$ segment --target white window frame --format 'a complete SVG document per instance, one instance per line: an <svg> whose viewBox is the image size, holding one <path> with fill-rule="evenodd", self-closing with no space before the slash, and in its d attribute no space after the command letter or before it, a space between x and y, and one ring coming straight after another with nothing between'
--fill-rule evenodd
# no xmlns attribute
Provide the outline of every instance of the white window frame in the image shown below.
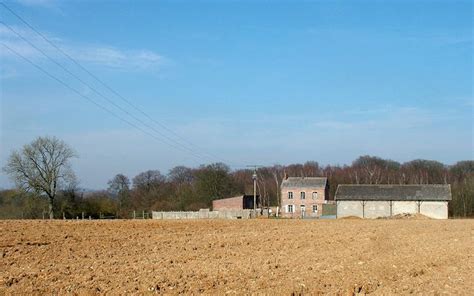
<svg viewBox="0 0 474 296"><path fill-rule="evenodd" d="M313 205L312 207L312 211L313 213L317 213L318 211L318 205Z"/></svg>
<svg viewBox="0 0 474 296"><path fill-rule="evenodd" d="M312 199L314 200L318 198L318 192L313 192L312 195Z"/></svg>
<svg viewBox="0 0 474 296"><path fill-rule="evenodd" d="M305 200L305 192L300 192L300 199Z"/></svg>
<svg viewBox="0 0 474 296"><path fill-rule="evenodd" d="M300 205L300 211L302 212L306 212L306 206L304 205Z"/></svg>
<svg viewBox="0 0 474 296"><path fill-rule="evenodd" d="M293 192L288 192L288 199L293 199Z"/></svg>
<svg viewBox="0 0 474 296"><path fill-rule="evenodd" d="M287 205L287 212L290 213L294 213L294 206L292 205Z"/></svg>

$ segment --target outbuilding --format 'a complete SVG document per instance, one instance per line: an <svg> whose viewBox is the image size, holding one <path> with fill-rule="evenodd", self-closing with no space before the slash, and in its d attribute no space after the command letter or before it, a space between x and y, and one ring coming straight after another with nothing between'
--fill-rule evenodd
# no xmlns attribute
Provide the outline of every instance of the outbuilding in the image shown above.
<svg viewBox="0 0 474 296"><path fill-rule="evenodd" d="M364 218L371 218L388 217L400 214L421 214L434 219L448 219L448 203L452 198L450 185L339 185L335 195L337 218L352 216Z"/></svg>
<svg viewBox="0 0 474 296"><path fill-rule="evenodd" d="M218 199L212 201L212 208L214 211L225 210L237 210L254 209L254 195L241 195L237 196L228 198ZM260 205L260 199L259 195L256 196L257 202L257 207L261 206Z"/></svg>

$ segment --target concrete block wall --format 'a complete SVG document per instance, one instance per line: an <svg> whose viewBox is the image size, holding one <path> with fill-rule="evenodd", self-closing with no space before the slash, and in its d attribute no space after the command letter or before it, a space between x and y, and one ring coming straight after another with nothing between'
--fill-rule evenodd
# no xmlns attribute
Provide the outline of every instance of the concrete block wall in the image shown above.
<svg viewBox="0 0 474 296"><path fill-rule="evenodd" d="M191 219L248 219L254 217L253 210L224 210L220 211L193 211L171 212L160 212L152 211L152 219L170 220Z"/></svg>

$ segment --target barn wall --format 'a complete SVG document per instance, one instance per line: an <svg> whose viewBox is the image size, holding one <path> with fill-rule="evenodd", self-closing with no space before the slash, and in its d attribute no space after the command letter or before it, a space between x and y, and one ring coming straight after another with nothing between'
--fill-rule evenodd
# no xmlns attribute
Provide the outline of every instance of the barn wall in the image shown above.
<svg viewBox="0 0 474 296"><path fill-rule="evenodd" d="M431 218L438 219L448 219L448 202L444 201L426 201L421 203L420 208L420 213Z"/></svg>
<svg viewBox="0 0 474 296"><path fill-rule="evenodd" d="M341 218L351 216L362 217L363 212L362 203L361 201L337 201L337 218Z"/></svg>
<svg viewBox="0 0 474 296"><path fill-rule="evenodd" d="M368 218L388 217L391 215L390 210L390 201L366 201L364 208L361 201L350 201L344 200L342 201L337 201L337 218L352 216ZM448 219L448 203L445 201L424 201L420 203L420 213L428 217L436 219ZM418 201L392 201L392 215L403 214L418 214Z"/></svg>
<svg viewBox="0 0 474 296"><path fill-rule="evenodd" d="M386 217L390 216L390 202L388 201L367 201L365 205L365 218L371 218Z"/></svg>
<svg viewBox="0 0 474 296"><path fill-rule="evenodd" d="M414 214L418 213L418 209L417 202L415 201L393 201L392 210L392 215L403 214Z"/></svg>

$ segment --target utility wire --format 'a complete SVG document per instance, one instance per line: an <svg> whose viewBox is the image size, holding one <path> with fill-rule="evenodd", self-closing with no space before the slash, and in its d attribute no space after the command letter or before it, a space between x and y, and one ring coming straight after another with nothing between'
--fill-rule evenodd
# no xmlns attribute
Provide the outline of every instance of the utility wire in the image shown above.
<svg viewBox="0 0 474 296"><path fill-rule="evenodd" d="M77 66L92 77L97 81L104 87L125 102L134 109L153 122L173 135L180 140L188 145L192 146L211 157L220 161L227 162L219 157L208 152L206 152L200 147L189 141L172 130L165 125L159 122L145 112L123 96L82 65L53 42L51 41L38 30L36 29L4 3L2 1L0 4L11 13L37 34L49 44L53 47L60 52Z"/></svg>
<svg viewBox="0 0 474 296"><path fill-rule="evenodd" d="M95 93L117 108L118 109L146 127L152 130L169 141L174 143L182 147L189 152L199 154L189 148L183 145L179 142L156 129L122 107L104 95L86 82L82 79L70 71L65 67L47 54L42 50L35 45L18 32L4 22L0 20L0 24L4 25L8 29L18 36L20 38L42 54L49 60L56 65L73 77L89 88Z"/></svg>
<svg viewBox="0 0 474 296"><path fill-rule="evenodd" d="M62 80L50 73L46 70L40 66L18 52L10 47L3 43L0 43L2 45L10 51L30 64L46 75L81 97L110 114L116 118L135 128L158 141L166 143L168 145L180 150L191 154L197 158L204 160L201 156L192 152L185 150L181 147L168 142L163 141L163 139L157 137L153 134L147 131L126 119L118 115L106 107L96 102L96 101L85 95Z"/></svg>

